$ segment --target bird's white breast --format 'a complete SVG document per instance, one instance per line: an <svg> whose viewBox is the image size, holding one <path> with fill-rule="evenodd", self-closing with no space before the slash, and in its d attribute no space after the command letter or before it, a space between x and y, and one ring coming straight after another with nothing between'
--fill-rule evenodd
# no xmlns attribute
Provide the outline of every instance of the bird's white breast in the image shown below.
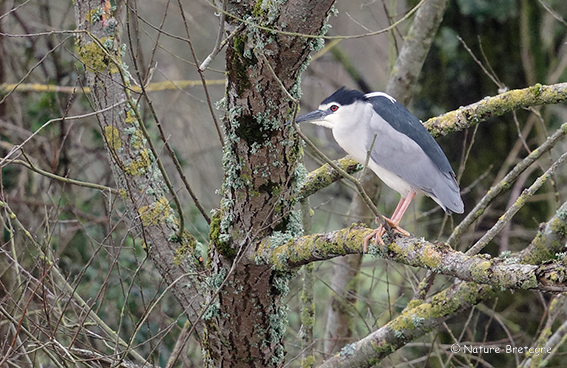
<svg viewBox="0 0 567 368"><path fill-rule="evenodd" d="M364 108L351 108L348 105L341 108L350 110L341 112L342 118L335 121L333 125L333 135L338 144L357 161L364 165L367 162L368 150L372 148L372 142L376 134L374 144L375 148L379 148L380 138L401 134L384 121L380 124L369 125L361 122L369 121L372 111L371 106L365 105ZM369 160L368 166L386 185L400 193L405 198L412 191L419 191L414 188L406 181L396 174ZM345 119L343 114L348 114L348 118Z"/></svg>

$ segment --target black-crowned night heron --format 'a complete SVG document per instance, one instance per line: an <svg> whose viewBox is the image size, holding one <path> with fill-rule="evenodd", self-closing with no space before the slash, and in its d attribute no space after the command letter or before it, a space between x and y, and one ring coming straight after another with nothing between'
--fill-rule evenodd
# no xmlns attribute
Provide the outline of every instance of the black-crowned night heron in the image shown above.
<svg viewBox="0 0 567 368"><path fill-rule="evenodd" d="M447 158L438 144L418 119L401 104L386 93L378 92L364 94L358 91L346 89L342 87L322 102L317 110L297 117L296 123L308 121L331 129L338 144L357 161L363 164L368 160L368 166L386 185L400 193L401 198L391 218L386 220L392 228L404 234L410 235L398 226L403 215L417 193L424 193L441 206L446 213L463 213L464 207L454 173ZM368 241L374 237L376 245L383 242L381 238L386 231L380 226L364 239L364 250L366 251Z"/></svg>

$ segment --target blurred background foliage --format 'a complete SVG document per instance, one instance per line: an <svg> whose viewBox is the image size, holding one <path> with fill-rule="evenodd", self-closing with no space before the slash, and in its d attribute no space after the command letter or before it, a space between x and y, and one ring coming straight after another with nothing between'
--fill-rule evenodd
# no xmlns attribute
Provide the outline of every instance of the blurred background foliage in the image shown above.
<svg viewBox="0 0 567 368"><path fill-rule="evenodd" d="M85 309L68 300L68 292L48 272L52 260L93 311L152 362L165 367L186 320L144 252L140 239L132 239L122 204L115 194L56 181L17 165L3 163L1 197L15 215L4 208L2 216L2 252L0 256L0 305L19 319L26 309L25 324L37 338L36 344L53 335L65 344L111 353L114 342L98 326L85 326ZM451 0L414 92L410 108L422 121L509 89L567 81L567 3L563 0ZM51 119L90 113L89 99L82 91L84 82L72 35L61 33L21 37L15 35L75 29L72 2L56 0L8 1L0 3L0 83L38 83L76 88L76 93L14 91L0 87L0 132L2 157ZM565 104L528 109L495 118L472 129L438 138L459 177L467 211L517 162L567 120ZM224 58L220 53L205 74L208 81L221 81L208 87L210 102L199 84L194 87L154 92L150 95L168 139L178 154L193 189L208 212L220 206L217 190L222 182L222 148L208 107L224 98ZM442 328L412 343L382 362L383 367L412 361L419 366L464 365L463 356L450 356L448 346L456 339L495 345L533 344L545 321L551 296L532 292L505 292L467 315L457 316ZM316 55L303 77L302 111L314 109L324 98L342 86L383 91L409 25L408 21L391 32L377 36L340 40ZM118 4L124 29L123 34L132 75L142 84L152 70L152 82L200 79L185 42L158 32L155 28L165 19L163 31L186 37L179 9L164 0ZM27 158L40 169L66 177L113 187L113 179L96 118L53 121L23 147ZM359 286L355 301L346 312L352 316L354 336L338 343L338 348L385 324L405 307L425 272L366 256L357 282ZM523 248L566 197L566 170L561 170L550 184L540 191L485 251L494 255ZM330 17L330 35L353 35L386 28L419 1L337 0L337 16ZM314 223L312 232L322 232L347 226L348 207L355 192L347 182L338 182L311 197ZM567 147L563 141L503 195L498 198L458 247L463 251L496 221L513 200ZM216 12L205 0L182 1L196 54L202 61L213 48L218 28ZM410 231L431 240L444 239L461 216L455 214L442 231L443 214L430 199L416 200L401 224ZM322 351L333 261L315 264L316 352ZM301 281L299 276L290 284L287 347L289 366L299 366L300 343ZM186 192L179 189L188 228L206 248L209 229ZM331 159L344 156L327 129L307 125L303 128ZM490 354L468 357L473 366L515 366L524 356ZM384 214L392 213L399 195L386 187L377 189L376 202ZM180 361L183 366L200 366L200 347L191 339ZM17 358L21 365L54 365L41 350ZM45 282L52 305L30 294L39 286L33 280ZM142 108L146 123L158 143L154 121L147 106ZM321 165L306 148L305 164L310 171ZM162 157L178 188L182 187L170 159ZM0 318L0 335L13 336L3 314ZM453 280L438 276L433 289L445 288ZM1 355L9 354L11 339L0 342ZM548 366L562 366L567 359L560 353ZM136 57L140 70L133 69L131 58ZM553 326L560 325L566 316L563 312ZM372 227L373 219L360 219ZM222 118L222 107L213 112ZM161 296L156 308L149 308Z"/></svg>

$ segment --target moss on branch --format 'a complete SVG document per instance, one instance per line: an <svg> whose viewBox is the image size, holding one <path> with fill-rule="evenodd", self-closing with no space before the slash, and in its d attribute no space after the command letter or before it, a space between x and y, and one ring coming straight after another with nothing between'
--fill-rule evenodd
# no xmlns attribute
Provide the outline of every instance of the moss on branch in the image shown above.
<svg viewBox="0 0 567 368"><path fill-rule="evenodd" d="M443 115L429 119L424 124L433 136L444 135L448 133L465 129L496 116L500 116L508 112L514 111L522 108L541 105L564 103L567 99L567 83L559 83L561 84L547 85L538 84L526 88L513 90L491 97L487 97L480 101L447 113Z"/></svg>
<svg viewBox="0 0 567 368"><path fill-rule="evenodd" d="M320 367L338 367L369 366L378 362L383 358L402 347L407 343L435 328L444 321L455 314L468 309L473 305L482 302L494 294L493 288L488 285L481 285L473 283L461 282L450 287L436 294L427 300L411 304L398 316L382 327L355 343L347 345L341 352L323 363Z"/></svg>
<svg viewBox="0 0 567 368"><path fill-rule="evenodd" d="M378 249L378 254L393 261L415 267L425 268L441 274L455 277L465 281L489 285L499 290L506 289L535 289L551 291L567 291L567 266L563 258L544 265L522 263L518 257L510 256L493 258L486 254L474 255L470 256L453 249L445 243L434 243L411 237L397 236L393 241L387 244L386 249ZM277 270L283 271L299 267L310 262L325 260L344 255L361 253L363 238L372 231L360 225L355 224L348 228L321 234L309 235L288 241L277 246L272 246L269 239L264 241L258 248L256 256L271 264Z"/></svg>
<svg viewBox="0 0 567 368"><path fill-rule="evenodd" d="M299 198L305 198L326 187L336 181L340 180L343 177L327 163L317 169L309 173L299 193L298 194ZM354 173L361 170L363 166L349 156L336 160L337 165L345 171L350 174Z"/></svg>

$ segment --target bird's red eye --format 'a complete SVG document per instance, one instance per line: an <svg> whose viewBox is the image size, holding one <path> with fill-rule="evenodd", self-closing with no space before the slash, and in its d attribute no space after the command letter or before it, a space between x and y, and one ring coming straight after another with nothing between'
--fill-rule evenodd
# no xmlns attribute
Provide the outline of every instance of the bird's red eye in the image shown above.
<svg viewBox="0 0 567 368"><path fill-rule="evenodd" d="M331 107L330 105L330 110L331 112L335 112L340 108L336 105L333 105Z"/></svg>

